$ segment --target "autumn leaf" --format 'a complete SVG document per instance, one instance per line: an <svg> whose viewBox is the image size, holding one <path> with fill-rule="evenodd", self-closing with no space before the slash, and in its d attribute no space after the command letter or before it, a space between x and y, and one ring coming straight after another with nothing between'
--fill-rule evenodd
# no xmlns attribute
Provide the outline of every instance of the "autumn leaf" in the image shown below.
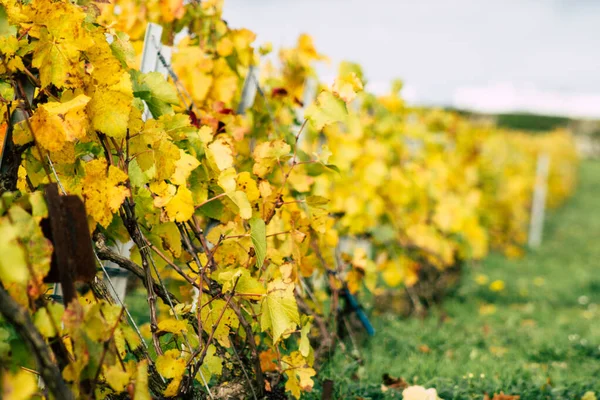
<svg viewBox="0 0 600 400"><path fill-rule="evenodd" d="M128 179L127 174L115 166L109 166L107 172L107 163L105 159L99 159L88 162L84 167L86 174L83 180L82 193L85 203L87 211L94 221L105 227L111 223L114 213L118 210L125 199L130 193L128 188L121 184Z"/></svg>
<svg viewBox="0 0 600 400"><path fill-rule="evenodd" d="M295 398L300 398L302 392L309 392L313 389L314 382L311 378L316 375L316 371L308 365L307 361L297 350L290 355L282 357L282 362L286 368L284 370L287 377L286 386L285 384L286 391L290 392Z"/></svg>
<svg viewBox="0 0 600 400"><path fill-rule="evenodd" d="M174 184L179 185L185 185L189 176L193 170L199 166L200 162L193 156L188 154L184 151L180 149L180 157L175 163L175 171L169 180Z"/></svg>
<svg viewBox="0 0 600 400"><path fill-rule="evenodd" d="M344 75L337 78L334 83L332 89L333 93L339 96L344 102L349 103L356 98L357 93L363 89L363 84L354 72L350 72L349 74Z"/></svg>
<svg viewBox="0 0 600 400"><path fill-rule="evenodd" d="M116 364L106 368L104 372L104 376L106 381L115 392L120 393L125 390L126 386L129 382L130 376L129 372L123 370L123 368L120 364Z"/></svg>
<svg viewBox="0 0 600 400"><path fill-rule="evenodd" d="M518 400L520 399L520 395L507 395L503 393L505 392L501 392L498 394L494 393L493 398L492 396L491 400ZM490 400L490 398L487 392L484 396L484 400Z"/></svg>
<svg viewBox="0 0 600 400"><path fill-rule="evenodd" d="M136 376L135 387L134 400L151 400L152 398L149 391L148 384L148 360L143 360L138 363L137 368L137 372Z"/></svg>
<svg viewBox="0 0 600 400"><path fill-rule="evenodd" d="M179 222L184 222L190 219L194 212L194 205L191 191L186 186L179 186L176 193L170 201L165 206L165 210L168 216L172 221Z"/></svg>
<svg viewBox="0 0 600 400"><path fill-rule="evenodd" d="M267 250L266 232L265 221L259 218L255 217L249 220L251 231L251 238L254 248L257 260L257 266L259 269L262 268L263 263L266 256Z"/></svg>
<svg viewBox="0 0 600 400"><path fill-rule="evenodd" d="M230 347L231 343L229 337L230 329L236 329L239 325L239 321L234 311L228 306L226 301L218 299L212 301L209 307L202 307L201 316L203 323L203 328L208 334L212 333L213 327L216 327L214 335L215 339L224 347Z"/></svg>
<svg viewBox="0 0 600 400"><path fill-rule="evenodd" d="M291 151L291 146L284 141L280 139L266 142L257 145L253 153L253 156L255 163L253 167L253 173L260 177L264 177L269 174L278 163L286 160Z"/></svg>
<svg viewBox="0 0 600 400"><path fill-rule="evenodd" d="M13 374L7 371L3 371L2 382L0 389L1 398L5 400L29 400L38 390L37 380L35 375L29 372L23 370L19 370Z"/></svg>
<svg viewBox="0 0 600 400"><path fill-rule="evenodd" d="M31 119L31 126L35 138L41 146L50 151L56 151L61 150L66 142L72 142L85 137L89 122L85 112L86 106L90 100L89 96L79 95L69 101L63 103L55 102L50 102L40 105Z"/></svg>
<svg viewBox="0 0 600 400"><path fill-rule="evenodd" d="M237 181L237 190L241 191L245 193L247 197L249 202L254 202L259 199L260 195L260 191L259 191L257 183L251 176L250 172L242 172L237 175L236 183Z"/></svg>
<svg viewBox="0 0 600 400"><path fill-rule="evenodd" d="M348 115L346 104L332 93L331 92L323 91L318 95L316 102L312 103L305 111L305 118L308 119L316 130L321 130L326 126L332 124L345 121Z"/></svg>
<svg viewBox="0 0 600 400"><path fill-rule="evenodd" d="M261 369L264 372L268 372L275 371L279 368L275 362L277 359L277 353L271 349L267 349L259 354Z"/></svg>
<svg viewBox="0 0 600 400"><path fill-rule="evenodd" d="M2 255L0 258L0 281L8 283L17 283L22 285L26 284L29 278L29 273L27 268L25 251L18 241L18 229L6 220L8 219L0 218L0 251Z"/></svg>
<svg viewBox="0 0 600 400"><path fill-rule="evenodd" d="M402 378L397 378L392 376L387 373L385 373L382 378L383 381L382 386L382 391L385 391L389 389L394 389L398 390L407 388L410 385Z"/></svg>
<svg viewBox="0 0 600 400"><path fill-rule="evenodd" d="M299 350L301 354L305 358L309 356L311 349L310 343L308 335L312 326L312 321L307 318L302 327L301 332L301 336L299 346ZM304 320L307 317L303 317Z"/></svg>
<svg viewBox="0 0 600 400"><path fill-rule="evenodd" d="M223 271L218 273L215 279L223 285L222 292L230 292L235 289L235 294L242 295L248 299L259 300L266 291L264 285L260 283L257 279L250 275L250 273L247 269L241 268Z"/></svg>
<svg viewBox="0 0 600 400"><path fill-rule="evenodd" d="M186 322L182 320L178 320L170 318L170 319L163 320L158 323L158 332L180 334L183 332L187 332L187 326Z"/></svg>
<svg viewBox="0 0 600 400"><path fill-rule="evenodd" d="M181 351L175 349L166 351L163 355L159 355L156 361L156 367L158 372L164 377L169 379L172 378L181 378L185 371L185 367L186 363L184 359L180 358Z"/></svg>
<svg viewBox="0 0 600 400"><path fill-rule="evenodd" d="M47 307L39 309L34 315L33 320L36 327L44 337L51 338L58 335L57 328L60 329L62 322L62 318L64 311L63 305L58 303L49 303Z"/></svg>
<svg viewBox="0 0 600 400"><path fill-rule="evenodd" d="M268 284L267 293L264 298L262 304L261 327L262 332L271 329L273 336L273 341L277 342L284 333L294 330L300 324L300 320L296 300L294 296L294 283L286 284L280 279L276 279Z"/></svg>
<svg viewBox="0 0 600 400"><path fill-rule="evenodd" d="M209 161L216 165L217 169L221 171L225 170L233 166L233 153L231 147L223 137L220 137L207 146L207 157Z"/></svg>
<svg viewBox="0 0 600 400"><path fill-rule="evenodd" d="M94 129L104 133L109 136L117 138L124 138L127 132L132 105L133 97L133 88L130 76L127 72L123 72L118 82L110 86L101 86L97 87L88 106L88 112L91 118L92 126Z"/></svg>
<svg viewBox="0 0 600 400"><path fill-rule="evenodd" d="M199 382L203 383L203 381L209 382L212 376L221 376L223 369L223 363L221 357L217 353L215 345L211 344L208 347L204 361L200 369L201 373L196 376L196 378Z"/></svg>

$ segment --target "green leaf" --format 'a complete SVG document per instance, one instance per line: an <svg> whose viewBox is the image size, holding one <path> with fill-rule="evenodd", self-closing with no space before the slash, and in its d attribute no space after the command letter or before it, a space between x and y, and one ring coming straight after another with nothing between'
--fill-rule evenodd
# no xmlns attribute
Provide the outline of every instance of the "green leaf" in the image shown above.
<svg viewBox="0 0 600 400"><path fill-rule="evenodd" d="M143 75L142 80L143 84L150 90L152 97L159 100L169 104L179 104L179 98L176 90L173 85L169 83L161 73L157 72L151 72Z"/></svg>
<svg viewBox="0 0 600 400"><path fill-rule="evenodd" d="M130 72L132 80L134 96L145 101L154 118L157 118L163 115L171 114L173 111L170 105L180 103L177 92L173 85L168 82L162 74L158 72L142 73L138 71L132 70Z"/></svg>
<svg viewBox="0 0 600 400"><path fill-rule="evenodd" d="M8 82L1 80L0 81L0 97L8 101L12 101L14 98L14 90L11 84Z"/></svg>
<svg viewBox="0 0 600 400"><path fill-rule="evenodd" d="M200 213L208 217L216 220L220 220L223 214L224 208L222 202L217 200L213 200L205 204L197 209Z"/></svg>
<svg viewBox="0 0 600 400"><path fill-rule="evenodd" d="M325 167L334 171L338 173L338 174L342 174L341 173L339 169L336 165L332 164L324 164Z"/></svg>
<svg viewBox="0 0 600 400"><path fill-rule="evenodd" d="M266 256L267 249L266 234L266 228L264 220L257 217L254 217L249 220L249 222L251 229L251 239L254 246L255 251L257 259L257 267L262 268L264 260Z"/></svg>
<svg viewBox="0 0 600 400"><path fill-rule="evenodd" d="M268 292L263 301L261 311L261 330L264 331L271 329L273 334L273 341L276 343L284 333L294 330L300 323L300 319L296 301L294 294L294 285L284 283L280 278L268 284Z"/></svg>
<svg viewBox="0 0 600 400"><path fill-rule="evenodd" d="M242 268L237 268L235 269L226 270L214 274L216 281L222 284L222 290L224 293L229 292L235 289L235 294L246 295L249 299L260 300L261 298L266 292L265 286L255 278L251 276L249 270Z"/></svg>
<svg viewBox="0 0 600 400"><path fill-rule="evenodd" d="M39 309L34 315L33 320L36 327L44 337L49 338L56 336L58 333L55 328L60 329L62 317L64 312L64 308L61 304L55 303L49 303L47 307Z"/></svg>
<svg viewBox="0 0 600 400"><path fill-rule="evenodd" d="M32 215L35 217L40 217L44 218L48 216L48 212L45 200L41 191L37 191L30 194L29 200L32 206Z"/></svg>
<svg viewBox="0 0 600 400"><path fill-rule="evenodd" d="M308 357L311 349L309 340L308 335L310 331L312 324L310 318L304 322L301 331L301 337L299 346L299 350L303 357ZM303 319L304 321L304 316Z"/></svg>
<svg viewBox="0 0 600 400"><path fill-rule="evenodd" d="M11 350L9 343L9 335L10 337L8 330L7 330L1 326L0 327L0 360L8 355L10 350Z"/></svg>
<svg viewBox="0 0 600 400"><path fill-rule="evenodd" d="M320 196L312 195L314 196L308 196L305 201L308 206L320 206L328 204L330 200L324 197Z"/></svg>
<svg viewBox="0 0 600 400"><path fill-rule="evenodd" d="M135 51L131 43L128 35L122 32L117 32L114 36L110 47L114 56L121 62L122 66L126 68L128 63L134 62L135 58Z"/></svg>

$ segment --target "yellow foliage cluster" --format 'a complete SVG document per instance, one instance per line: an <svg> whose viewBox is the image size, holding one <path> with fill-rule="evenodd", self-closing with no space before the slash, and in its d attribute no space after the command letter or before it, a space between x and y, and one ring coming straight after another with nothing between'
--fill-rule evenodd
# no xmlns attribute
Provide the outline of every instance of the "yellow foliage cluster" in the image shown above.
<svg viewBox="0 0 600 400"><path fill-rule="evenodd" d="M525 240L538 154L545 153L551 156L548 203L556 207L573 191L577 161L572 141L565 131L536 136L506 131L443 111L411 109L400 96L401 82L394 83L388 95L378 97L367 92L361 67L344 62L332 87L318 86L319 92L305 105L307 88L317 81L313 63L325 60L307 34L300 37L296 47L280 50L280 67L264 62L254 105L244 114L235 112L249 71L271 50L269 44L255 50L253 31L230 28L221 17L223 1L123 0L78 4L65 0L0 1L9 23L0 38L0 93L3 104L24 109L28 118L12 127L14 144L24 146L17 193L4 194L0 203L0 281L18 304L28 308L36 327L45 338L63 343L68 356L61 375L76 396L97 397L127 393L135 398L172 397L222 383L239 372L240 352L253 361L254 378L277 372L286 391L296 397L313 388L316 362L335 338L335 329L325 321L336 323L340 294L385 286L414 285L425 265L443 270L463 261L484 257L492 247L517 255ZM78 195L85 203L94 244L135 241L130 260L145 272L150 324L143 326L141 339L123 316L125 312L108 300L89 294L68 305L46 304L43 280L51 265L51 247L39 224L47 214L42 194L43 185L58 180L67 193ZM148 21L164 26L163 44L173 46L172 75L166 81L159 72L141 73L138 66L145 29ZM5 378L28 386L5 385L5 397L25 398L34 392L31 376L12 372ZM29 102L20 93L24 81L37 87ZM272 390L278 379L257 381L256 390ZM0 122L5 133L11 116L3 112ZM161 281L174 296L155 291ZM12 360L15 367L28 361ZM154 118L142 118L148 109Z"/></svg>

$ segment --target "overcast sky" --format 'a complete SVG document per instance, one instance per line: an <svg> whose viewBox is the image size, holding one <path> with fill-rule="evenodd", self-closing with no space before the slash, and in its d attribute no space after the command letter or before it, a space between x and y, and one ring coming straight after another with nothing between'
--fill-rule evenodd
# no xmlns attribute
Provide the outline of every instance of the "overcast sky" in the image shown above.
<svg viewBox="0 0 600 400"><path fill-rule="evenodd" d="M386 91L392 78L401 77L406 83L405 97L416 103L463 106L491 111L524 110L586 116L600 116L600 1L587 0L225 0L224 17L232 27L247 27L258 33L258 43L271 41L276 48L294 45L298 35L305 32L313 36L318 50L332 58L334 66L320 66L322 78L329 79L336 74L335 64L342 60L358 61L364 68L371 90L381 92Z"/></svg>

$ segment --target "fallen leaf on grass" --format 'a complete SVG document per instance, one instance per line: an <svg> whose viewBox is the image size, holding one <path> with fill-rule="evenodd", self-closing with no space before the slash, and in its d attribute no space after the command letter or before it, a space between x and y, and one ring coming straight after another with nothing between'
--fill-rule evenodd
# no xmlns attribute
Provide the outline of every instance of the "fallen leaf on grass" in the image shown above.
<svg viewBox="0 0 600 400"><path fill-rule="evenodd" d="M521 326L524 327L534 327L538 324L537 323L535 320L531 319L525 319L521 321Z"/></svg>
<svg viewBox="0 0 600 400"><path fill-rule="evenodd" d="M427 345L423 344L418 347L418 350L423 353L428 353L432 350Z"/></svg>
<svg viewBox="0 0 600 400"><path fill-rule="evenodd" d="M479 314L483 316L495 314L497 310L496 306L493 304L482 304L479 308Z"/></svg>
<svg viewBox="0 0 600 400"><path fill-rule="evenodd" d="M494 355L500 357L504 356L508 351L508 349L504 347L500 346L490 346L489 351Z"/></svg>
<svg viewBox="0 0 600 400"><path fill-rule="evenodd" d="M399 390L407 388L409 386L407 382L401 377L397 378L393 377L386 373L382 376L383 382L381 388L382 392L386 392L387 390L392 389Z"/></svg>

